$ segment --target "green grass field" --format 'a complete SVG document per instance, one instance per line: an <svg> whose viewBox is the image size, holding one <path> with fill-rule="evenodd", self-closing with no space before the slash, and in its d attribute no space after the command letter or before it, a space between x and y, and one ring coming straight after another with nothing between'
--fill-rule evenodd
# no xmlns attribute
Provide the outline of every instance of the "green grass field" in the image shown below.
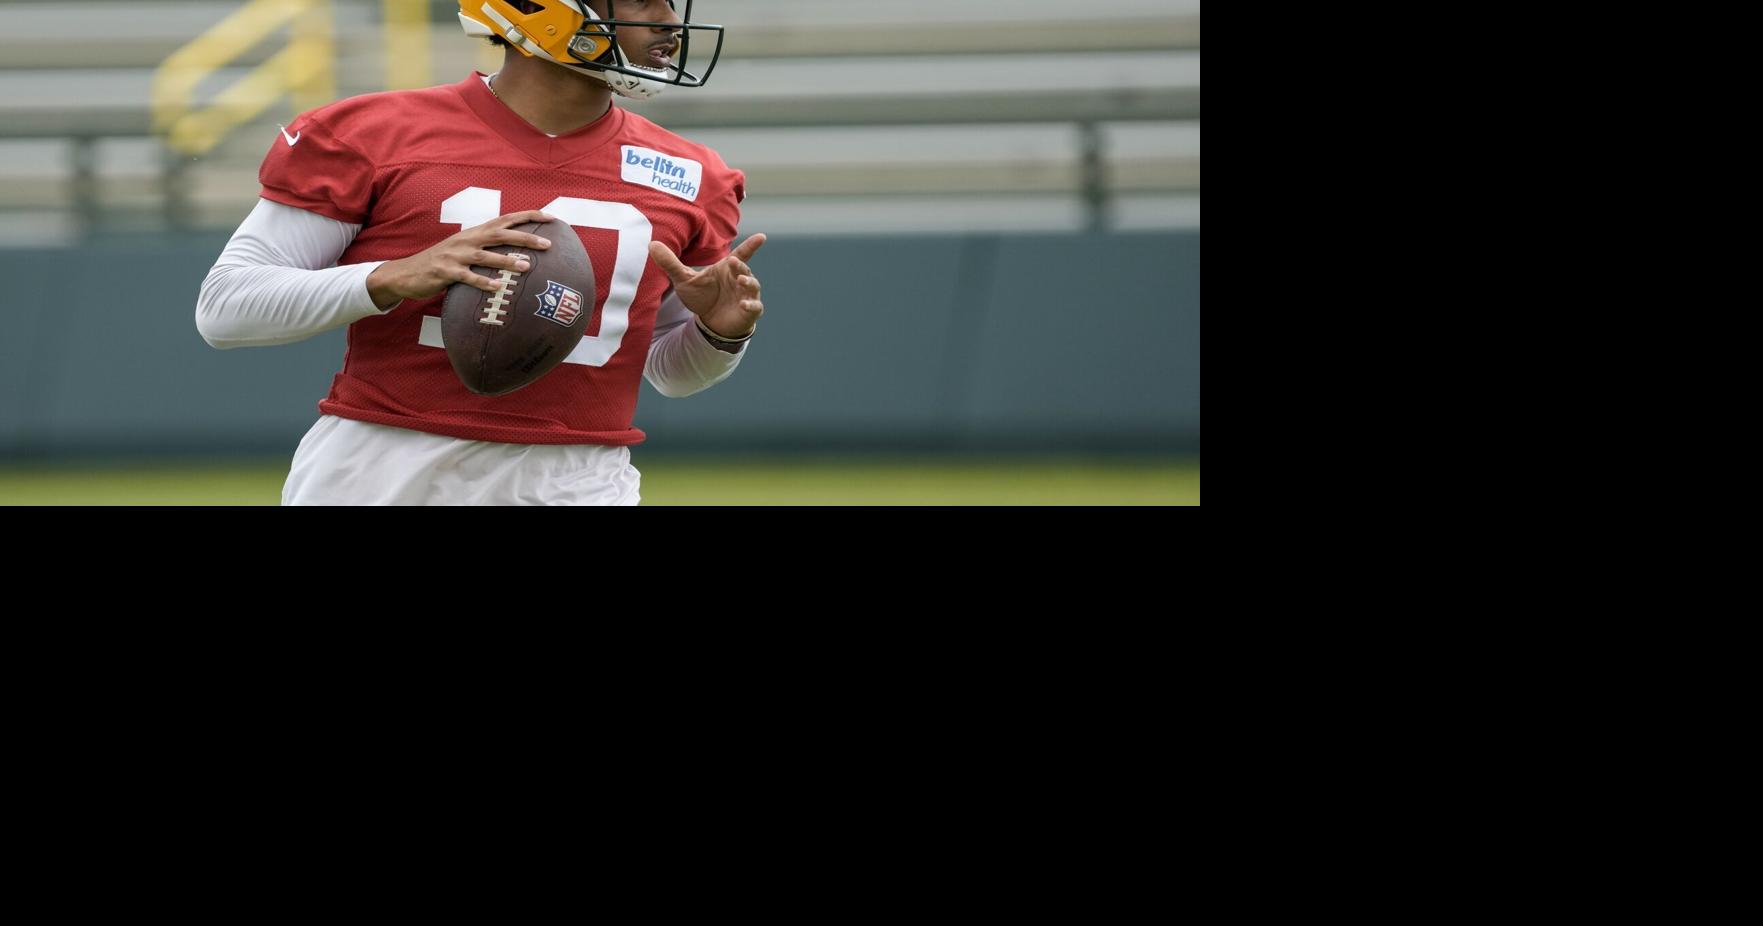
<svg viewBox="0 0 1763 926"><path fill-rule="evenodd" d="M644 505L1199 505L1201 494L1199 461L1162 462L1026 461L960 462L645 461L634 461L643 474ZM286 462L248 466L191 466L40 468L0 467L0 505L278 505Z"/></svg>

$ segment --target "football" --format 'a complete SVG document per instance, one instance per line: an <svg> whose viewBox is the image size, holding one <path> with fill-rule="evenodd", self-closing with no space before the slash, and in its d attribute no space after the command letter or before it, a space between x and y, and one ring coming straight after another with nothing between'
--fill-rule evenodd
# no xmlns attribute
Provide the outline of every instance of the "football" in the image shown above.
<svg viewBox="0 0 1763 926"><path fill-rule="evenodd" d="M472 271L501 283L493 294L461 282L450 286L443 302L442 335L445 348L456 374L469 391L490 397L508 394L534 382L558 366L580 342L590 322L596 298L595 278L590 260L577 233L563 221L515 225L517 231L538 235L551 241L550 249L537 250L509 244L486 248L493 253L525 255L530 265L527 273L473 266Z"/></svg>

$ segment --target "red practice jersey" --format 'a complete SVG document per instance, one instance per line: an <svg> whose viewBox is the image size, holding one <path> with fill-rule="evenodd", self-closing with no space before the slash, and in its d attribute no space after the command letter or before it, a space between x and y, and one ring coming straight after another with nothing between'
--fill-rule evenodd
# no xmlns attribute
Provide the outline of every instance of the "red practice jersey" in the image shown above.
<svg viewBox="0 0 1763 926"><path fill-rule="evenodd" d="M338 264L397 259L416 254L467 228L511 212L540 209L574 226L592 260L596 278L594 309L581 343L565 363L536 382L506 396L480 396L464 388L452 368L440 337L442 296L404 302L388 313L350 324L345 360L319 410L326 414L468 439L517 443L627 445L645 438L631 423L657 310L670 280L648 257L648 242L661 240L689 266L706 266L728 256L737 228L745 178L714 153L615 105L594 124L551 138L512 113L475 74L456 85L358 96L303 115L277 137L259 172L265 198L363 227Z"/></svg>

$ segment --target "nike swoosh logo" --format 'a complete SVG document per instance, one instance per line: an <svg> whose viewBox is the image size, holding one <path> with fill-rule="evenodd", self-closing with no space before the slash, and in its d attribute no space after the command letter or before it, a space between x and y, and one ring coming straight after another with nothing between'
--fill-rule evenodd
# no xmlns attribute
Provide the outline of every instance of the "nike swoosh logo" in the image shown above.
<svg viewBox="0 0 1763 926"><path fill-rule="evenodd" d="M289 136L284 127L280 127L282 136L290 147L294 146L299 140L302 133L296 133L292 136Z"/></svg>

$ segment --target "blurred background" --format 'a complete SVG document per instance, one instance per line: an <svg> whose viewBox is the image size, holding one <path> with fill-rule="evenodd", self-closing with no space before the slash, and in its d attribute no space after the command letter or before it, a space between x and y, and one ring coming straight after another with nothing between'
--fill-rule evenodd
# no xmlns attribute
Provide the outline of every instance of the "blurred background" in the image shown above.
<svg viewBox="0 0 1763 926"><path fill-rule="evenodd" d="M749 177L742 232L771 236L755 267L765 284L768 314L737 375L699 396L666 400L644 385L636 422L651 438L633 451L649 503L1199 503L1200 395L1200 10L1198 0L972 0L906 3L869 0L698 0L693 18L728 27L723 59L706 89L676 89L632 109L720 153ZM257 164L293 114L363 92L446 83L498 67L502 53L461 33L455 3L424 0L256 0L240 3L87 0L74 6L0 0L0 258L6 326L0 333L0 503L275 503L287 465L343 357L341 329L290 346L214 351L196 333L192 311L203 276L258 195Z"/></svg>

